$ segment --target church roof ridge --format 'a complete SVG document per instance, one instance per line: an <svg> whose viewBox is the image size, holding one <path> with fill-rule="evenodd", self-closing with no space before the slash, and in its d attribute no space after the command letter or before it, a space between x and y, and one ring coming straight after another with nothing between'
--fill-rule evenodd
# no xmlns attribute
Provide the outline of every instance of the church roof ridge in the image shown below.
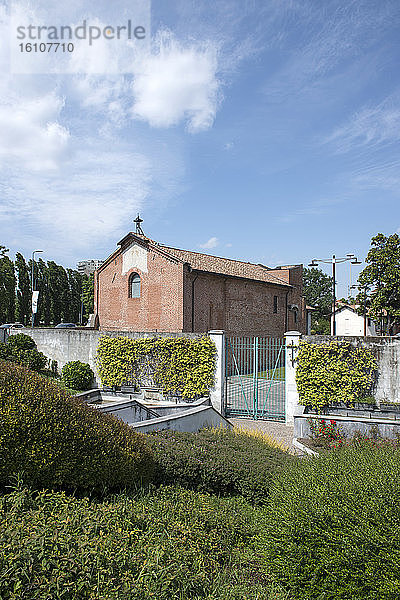
<svg viewBox="0 0 400 600"><path fill-rule="evenodd" d="M192 268L199 270L215 272L228 275L238 276L281 285L290 286L289 282L282 279L271 273L272 269L263 265L240 260L217 256L195 251L188 250L177 248L163 244L158 244L167 251L172 251L172 254L177 253L180 258L185 257L185 262L191 263ZM228 267L231 266L239 267L239 272L234 272Z"/></svg>

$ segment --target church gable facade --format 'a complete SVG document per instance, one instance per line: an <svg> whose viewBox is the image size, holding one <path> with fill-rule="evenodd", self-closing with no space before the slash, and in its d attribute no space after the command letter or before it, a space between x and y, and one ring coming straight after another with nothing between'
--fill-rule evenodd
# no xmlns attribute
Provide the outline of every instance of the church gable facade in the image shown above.
<svg viewBox="0 0 400 600"><path fill-rule="evenodd" d="M293 329L303 331L305 324L305 309L302 293L302 265L297 265L270 269L264 266L163 246L140 234L130 233L119 242L119 247L101 266L95 274L95 312L100 329L105 330L160 332L204 332L214 329L221 329L234 334L282 336L285 331Z"/></svg>

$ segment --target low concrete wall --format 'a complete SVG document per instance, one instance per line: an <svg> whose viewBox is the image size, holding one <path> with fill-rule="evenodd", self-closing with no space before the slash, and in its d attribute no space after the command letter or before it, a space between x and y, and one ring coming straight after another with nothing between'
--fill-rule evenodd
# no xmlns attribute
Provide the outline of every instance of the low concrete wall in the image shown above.
<svg viewBox="0 0 400 600"><path fill-rule="evenodd" d="M100 383L95 360L99 340L101 336L120 337L126 337L131 339L135 339L147 337L183 337L196 339L201 337L206 334L185 333L141 332L111 331L101 331L81 328L71 329L39 328L24 328L10 331L11 335L19 333L23 333L33 338L37 345L38 350L43 353L48 357L58 362L59 371L69 361L79 360L89 364L94 372L96 380L95 382L96 388Z"/></svg>
<svg viewBox="0 0 400 600"><path fill-rule="evenodd" d="M362 434L369 435L373 427L378 429L380 436L384 438L396 438L400 433L400 419L393 419L385 418L384 412L382 415L377 411L371 414L371 418L351 416L340 416L333 414L322 415L318 417L312 414L308 414L304 412L304 407L300 407L298 411L294 416L294 439L310 438L311 432L310 426L308 422L309 418L320 418L327 421L334 420L347 438L352 438L357 431Z"/></svg>
<svg viewBox="0 0 400 600"><path fill-rule="evenodd" d="M136 423L129 423L130 427L139 432L146 433L153 431L166 429L171 430L185 432L196 432L205 427L223 427L228 429L232 429L232 424L211 406L201 406L196 408L192 408L180 414L174 415L169 415L156 419L152 419Z"/></svg>

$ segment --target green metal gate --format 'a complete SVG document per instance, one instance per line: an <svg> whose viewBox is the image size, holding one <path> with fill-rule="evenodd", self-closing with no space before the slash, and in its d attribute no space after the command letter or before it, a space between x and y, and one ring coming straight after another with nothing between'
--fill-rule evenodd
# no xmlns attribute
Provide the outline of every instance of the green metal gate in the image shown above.
<svg viewBox="0 0 400 600"><path fill-rule="evenodd" d="M285 420L285 340L281 338L227 336L225 352L225 411L227 416L243 416L258 419Z"/></svg>

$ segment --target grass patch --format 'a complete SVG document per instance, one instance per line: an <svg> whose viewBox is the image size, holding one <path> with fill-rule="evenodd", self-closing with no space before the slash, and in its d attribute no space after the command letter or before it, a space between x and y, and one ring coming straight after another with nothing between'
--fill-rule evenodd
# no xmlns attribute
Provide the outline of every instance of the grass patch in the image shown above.
<svg viewBox="0 0 400 600"><path fill-rule="evenodd" d="M257 377L261 378L273 380L284 380L285 378L285 367L281 366L283 367L277 367L275 370L272 368L268 370L259 372Z"/></svg>

